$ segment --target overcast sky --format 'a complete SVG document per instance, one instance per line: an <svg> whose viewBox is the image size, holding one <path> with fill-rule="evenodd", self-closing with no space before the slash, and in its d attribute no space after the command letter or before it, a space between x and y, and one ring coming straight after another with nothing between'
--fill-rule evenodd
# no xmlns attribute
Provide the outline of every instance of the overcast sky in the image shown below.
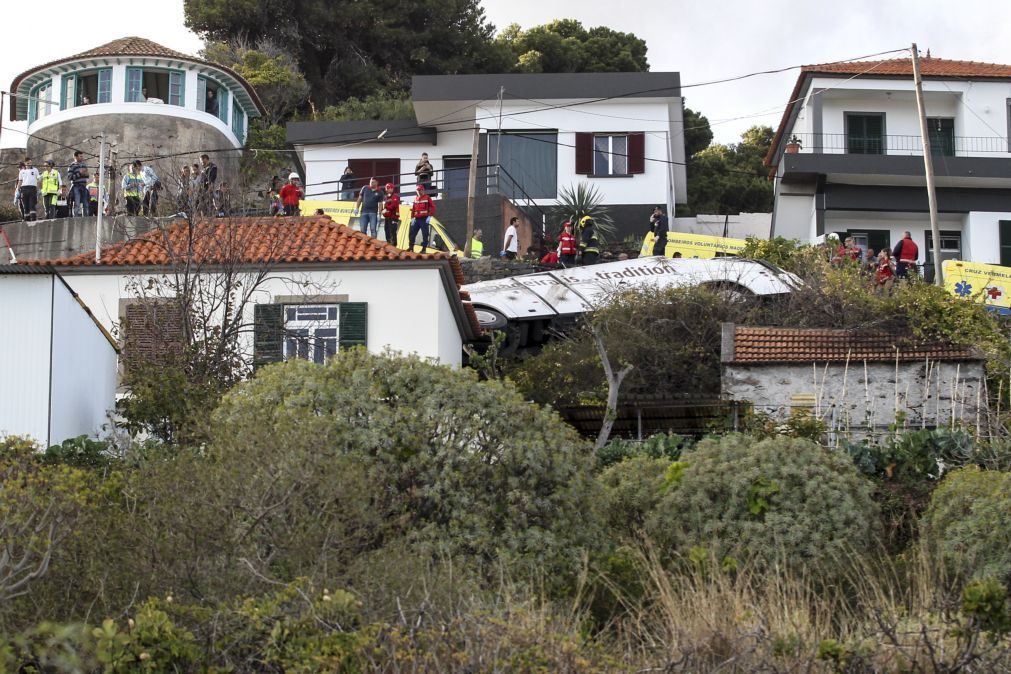
<svg viewBox="0 0 1011 674"><path fill-rule="evenodd" d="M560 18L575 18L588 27L602 25L646 39L651 71L679 71L688 106L708 116L718 142L735 142L743 130L754 124L776 125L798 75L796 70L717 85L693 87L687 85L802 64L827 62L908 47L913 42L938 57L1011 64L1011 41L1006 33L1011 20L1011 0L849 0L845 3L812 0L646 0L636 3L606 0L482 0L488 19L500 29L514 22L526 28ZM42 21L38 30L10 30L0 45L0 86L6 91L17 74L35 65L83 51L120 37L140 35L187 54L197 52L202 42L183 26L182 0L164 0L144 5L142 11L121 11L108 2L109 11L81 13L79 0L47 0L46 15L60 18ZM24 146L24 135L9 120L9 101L5 96L1 146ZM6 14L17 23L23 23L25 10L19 5Z"/></svg>

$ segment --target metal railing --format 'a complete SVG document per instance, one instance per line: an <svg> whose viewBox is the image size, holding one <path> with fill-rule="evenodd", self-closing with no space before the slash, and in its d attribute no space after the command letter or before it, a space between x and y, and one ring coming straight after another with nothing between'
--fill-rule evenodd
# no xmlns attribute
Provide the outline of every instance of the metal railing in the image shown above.
<svg viewBox="0 0 1011 674"><path fill-rule="evenodd" d="M873 136L850 134L829 133L807 134L793 134L791 138L795 138L800 141L799 153L902 155L923 155L923 144L920 135L895 135ZM943 156L994 156L1011 154L1008 138L996 136L991 137L938 135L930 138L932 154ZM787 152L791 152L788 141Z"/></svg>

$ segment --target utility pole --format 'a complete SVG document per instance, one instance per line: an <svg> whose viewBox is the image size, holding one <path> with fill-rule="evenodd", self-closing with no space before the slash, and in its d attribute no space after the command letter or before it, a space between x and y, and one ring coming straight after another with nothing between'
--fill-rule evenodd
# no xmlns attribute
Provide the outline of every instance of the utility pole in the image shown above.
<svg viewBox="0 0 1011 674"><path fill-rule="evenodd" d="M95 262L100 264L101 260L102 233L104 208L104 201L105 191L104 187L105 179L104 173L105 163L105 138L104 132L100 134L100 145L98 175L98 203L96 233Z"/></svg>
<svg viewBox="0 0 1011 674"><path fill-rule="evenodd" d="M922 90L922 79L920 73L917 45L913 43L911 48L912 52L912 63L915 89L922 143L930 222L933 247L933 262L935 270L935 284L941 287L944 285L940 253L940 235L937 214L937 206L931 150L924 102Z"/></svg>
<svg viewBox="0 0 1011 674"><path fill-rule="evenodd" d="M474 230L476 202L476 190L478 157L480 133L480 128L476 123L473 130L472 153L469 169L468 184L468 193L466 227L464 251L464 257L469 259L471 252L471 242Z"/></svg>

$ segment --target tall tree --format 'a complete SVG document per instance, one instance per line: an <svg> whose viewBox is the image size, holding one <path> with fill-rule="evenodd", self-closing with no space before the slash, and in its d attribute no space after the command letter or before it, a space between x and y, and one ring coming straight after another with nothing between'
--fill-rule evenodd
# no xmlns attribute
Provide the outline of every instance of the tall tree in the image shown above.
<svg viewBox="0 0 1011 674"><path fill-rule="evenodd" d="M225 42L243 40L255 45L265 38L283 46L291 53L311 88L311 99L318 107L332 104L351 96L364 97L381 90L407 90L411 75L480 72L497 69L492 46L493 26L487 22L478 0L446 0L436 3L418 3L407 0L390 0L381 6L344 0L280 0L268 3L257 0L184 0L186 25L207 40Z"/></svg>
<svg viewBox="0 0 1011 674"><path fill-rule="evenodd" d="M579 21L571 19L561 19L523 31L517 24L511 24L494 40L498 48L508 54L511 59L508 69L517 72L632 72L645 71L649 68L646 56L647 49L645 41L630 33L622 33L603 26L586 29Z"/></svg>
<svg viewBox="0 0 1011 674"><path fill-rule="evenodd" d="M736 214L742 212L768 212L772 210L773 186L762 163L773 138L773 130L767 126L753 126L743 133L741 142L736 144L714 144L691 155L687 165L688 186L688 203L685 215L705 214Z"/></svg>

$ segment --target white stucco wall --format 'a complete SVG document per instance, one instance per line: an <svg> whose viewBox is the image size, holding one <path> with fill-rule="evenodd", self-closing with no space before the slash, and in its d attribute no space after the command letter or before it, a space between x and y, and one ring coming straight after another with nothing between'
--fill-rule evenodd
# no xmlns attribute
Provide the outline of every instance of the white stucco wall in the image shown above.
<svg viewBox="0 0 1011 674"><path fill-rule="evenodd" d="M114 408L115 402L118 356L112 345L62 283L56 281L54 297L52 366L53 370L53 385L51 397L51 426L50 445L81 435L101 435L104 427L108 422L108 412Z"/></svg>
<svg viewBox="0 0 1011 674"><path fill-rule="evenodd" d="M756 411L767 413L775 419L786 420L793 411L808 409L827 424L830 429L858 438L869 432L882 434L903 415L908 428L917 429L924 425L928 427L950 425L953 420L973 426L981 420L977 418L977 405L982 405L983 365L979 362L931 362L890 363L876 362L829 363L801 364L750 364L736 363L724 365L722 381L723 394L729 399L752 402ZM803 396L815 402L813 407L796 402Z"/></svg>
<svg viewBox="0 0 1011 674"><path fill-rule="evenodd" d="M684 201L685 189L683 122L679 98L676 106L664 98L593 102L547 110L545 102L504 101L501 112L501 128L506 131L557 132L558 188L586 181L602 192L608 205L666 203L672 213L674 201ZM306 145L303 150L309 198L335 198L340 187L334 183L325 186L320 183L338 180L350 159L401 159L401 174L412 174L421 152L427 152L436 172L444 168L444 157L471 156L473 140L472 125L476 123L483 131L499 129L499 107L496 101L477 105L470 120L437 123L437 144L405 143L394 140L346 145ZM575 136L577 132L608 133L645 132L645 172L630 177L590 178L575 173ZM549 105L558 106L579 102L552 99ZM555 198L535 200L541 205L553 205ZM404 176L402 184L408 184L408 176Z"/></svg>
<svg viewBox="0 0 1011 674"><path fill-rule="evenodd" d="M115 400L116 352L105 337L63 284L53 275L29 274L25 275L0 275L0 348L5 353L4 385L0 387L0 433L27 435L44 447L80 435L94 436L100 433Z"/></svg>
<svg viewBox="0 0 1011 674"><path fill-rule="evenodd" d="M54 288L52 275L0 275L0 348L4 353L3 383L0 387L0 434L12 434L28 436L44 444L49 437L50 343L52 314L51 310Z"/></svg>
<svg viewBox="0 0 1011 674"><path fill-rule="evenodd" d="M332 295L346 296L346 302L368 302L368 350L375 353L388 350L434 359L443 364L459 366L462 360L462 338L452 313L440 272L433 268L389 268L371 269L358 267L326 271L278 270L265 279L253 297L254 303L272 303L276 296ZM104 326L114 331L120 320L120 300L136 299L129 276L112 273L77 273L67 275L68 280ZM247 308L246 322L251 326L253 309L251 303ZM251 354L252 332L247 335L247 351Z"/></svg>
<svg viewBox="0 0 1011 674"><path fill-rule="evenodd" d="M803 136L814 132L814 99L812 92L826 90L819 96L822 109L822 134L845 134L845 112L885 112L885 135L919 137L920 131L912 78L881 79L813 77L797 121L787 134L796 133ZM928 79L923 81L924 101L927 117L954 117L954 136L979 139L957 146L957 156L1006 156L1008 152L1008 100L1011 96L1011 81L969 81ZM920 154L919 145L915 147L889 147L886 154L895 155ZM844 152L844 146L832 148L830 139L826 139L826 152Z"/></svg>
<svg viewBox="0 0 1011 674"><path fill-rule="evenodd" d="M72 69L51 77L53 108L52 113L31 123L28 127L29 134L36 135L41 133L49 126L78 118L104 114L137 113L182 117L205 123L216 128L228 137L236 148L244 146L231 130L232 116L232 102L237 88L227 85L225 77L216 76L216 71L208 67L184 62L147 57L145 58L123 59L110 58L98 59L89 59L80 64L71 63L60 67ZM126 103L126 72L128 67L139 67L155 69L180 71L184 73L184 106L134 102ZM62 75L76 71L89 73L101 68L111 68L111 102L60 109ZM228 91L226 122L198 109L197 91L199 76L204 76ZM244 136L248 134L249 117L258 115L257 111L243 107L244 116L243 127Z"/></svg>

